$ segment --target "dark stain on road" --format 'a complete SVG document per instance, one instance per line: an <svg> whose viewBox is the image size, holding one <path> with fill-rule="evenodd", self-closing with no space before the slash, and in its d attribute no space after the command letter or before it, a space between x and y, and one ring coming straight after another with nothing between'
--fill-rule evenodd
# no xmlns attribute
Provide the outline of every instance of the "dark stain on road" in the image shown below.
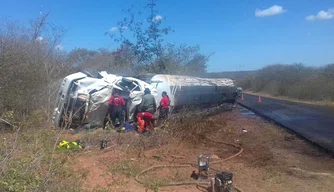
<svg viewBox="0 0 334 192"><path fill-rule="evenodd" d="M315 144L324 148L334 153L334 108L332 107L314 105L294 102L270 98L265 97L261 97L263 102L259 103L258 100L258 96L254 95L244 94L244 101L239 100L238 103L256 113L272 120L296 133Z"/></svg>
<svg viewBox="0 0 334 192"><path fill-rule="evenodd" d="M241 106L238 108L240 113L244 116L249 118L253 118L260 119L260 117L253 112L248 109Z"/></svg>

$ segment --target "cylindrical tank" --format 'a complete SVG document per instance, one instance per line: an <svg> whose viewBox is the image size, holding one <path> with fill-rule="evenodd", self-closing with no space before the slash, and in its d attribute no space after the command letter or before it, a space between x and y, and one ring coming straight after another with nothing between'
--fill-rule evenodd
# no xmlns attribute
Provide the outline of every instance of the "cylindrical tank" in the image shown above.
<svg viewBox="0 0 334 192"><path fill-rule="evenodd" d="M235 100L234 95L236 91L233 81L230 79L215 79L192 77L187 76L167 75L154 75L151 80L151 86L155 87L158 94L157 101L161 101L161 92L166 91L170 98L170 106L175 107L186 105L192 105L208 103L220 103L227 100Z"/></svg>

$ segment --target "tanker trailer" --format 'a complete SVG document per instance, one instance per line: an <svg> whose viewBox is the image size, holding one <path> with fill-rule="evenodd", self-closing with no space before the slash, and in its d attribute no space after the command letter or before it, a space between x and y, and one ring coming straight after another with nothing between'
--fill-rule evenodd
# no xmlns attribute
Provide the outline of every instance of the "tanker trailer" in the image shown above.
<svg viewBox="0 0 334 192"><path fill-rule="evenodd" d="M152 77L151 82L151 86L155 88L157 92L157 101L161 101L161 92L166 91L170 98L170 104L171 110L183 106L190 106L204 104L220 104L225 102L229 102L234 103L236 96L236 89L233 80L224 78L204 78L184 76L170 75L163 75L159 74Z"/></svg>

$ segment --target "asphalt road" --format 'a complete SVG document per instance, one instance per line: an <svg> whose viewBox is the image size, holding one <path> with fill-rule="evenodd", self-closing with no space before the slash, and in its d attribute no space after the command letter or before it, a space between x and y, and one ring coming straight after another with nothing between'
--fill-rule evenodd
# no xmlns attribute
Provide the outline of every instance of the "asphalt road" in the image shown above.
<svg viewBox="0 0 334 192"><path fill-rule="evenodd" d="M246 94L244 94L244 101L238 100L240 104L256 113L272 120L287 128L296 133L315 144L324 148L330 151L334 152L334 108L330 107L307 104L262 97L261 96L262 102L258 104L258 96Z"/></svg>

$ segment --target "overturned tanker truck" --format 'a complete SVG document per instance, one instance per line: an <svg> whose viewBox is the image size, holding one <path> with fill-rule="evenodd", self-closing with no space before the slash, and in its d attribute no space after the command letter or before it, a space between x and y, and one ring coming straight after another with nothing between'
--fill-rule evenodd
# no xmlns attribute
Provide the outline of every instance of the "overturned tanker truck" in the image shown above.
<svg viewBox="0 0 334 192"><path fill-rule="evenodd" d="M161 92L166 91L170 99L170 107L172 112L174 108L185 106L189 106L201 104L220 104L226 102L234 102L237 94L233 81L230 79L217 79L190 77L186 76L166 75L152 75L152 77L141 80L137 78L129 77L125 77L109 74L104 71L99 73L96 78L87 73L80 72L69 75L64 78L60 86L57 97L52 120L55 126L60 128L99 127L103 126L108 112L108 100L116 89L123 97L127 103L125 113L126 120L130 122L135 120L135 115L137 111L137 106L141 103L141 99L144 92L145 88L149 88L157 103L161 100Z"/></svg>

